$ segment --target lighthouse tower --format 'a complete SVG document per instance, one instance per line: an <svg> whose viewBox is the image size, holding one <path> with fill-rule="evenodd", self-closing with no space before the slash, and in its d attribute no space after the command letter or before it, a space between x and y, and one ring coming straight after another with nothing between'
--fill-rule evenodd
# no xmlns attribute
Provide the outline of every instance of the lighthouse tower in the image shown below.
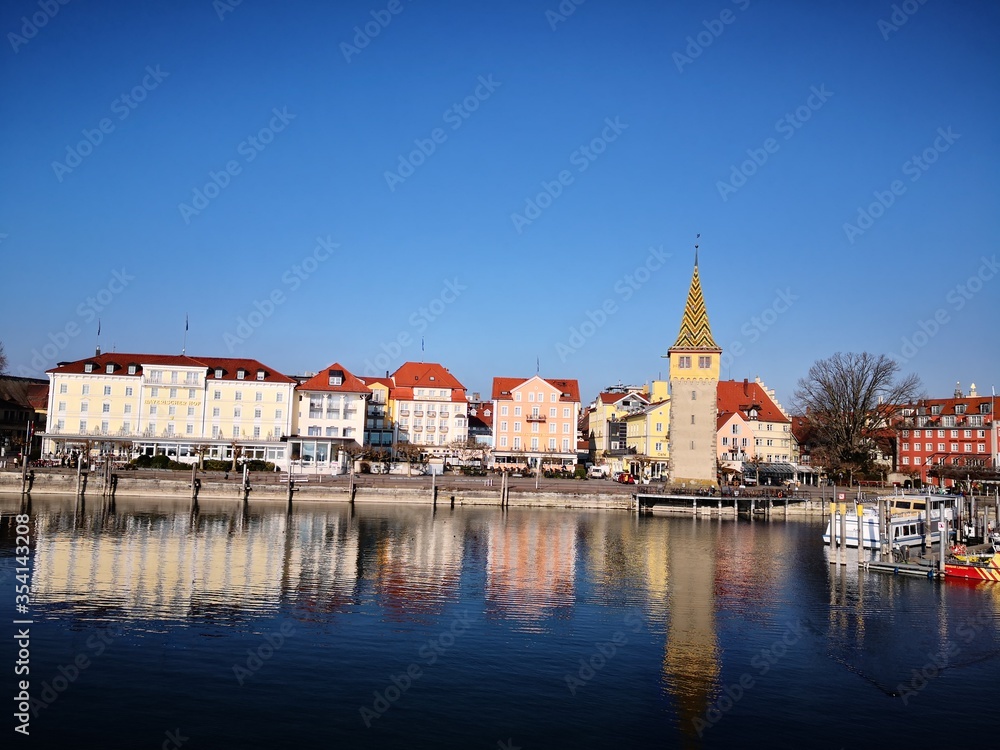
<svg viewBox="0 0 1000 750"><path fill-rule="evenodd" d="M669 447L672 483L692 486L711 486L717 483L717 387L719 382L722 350L713 339L700 281L696 244L694 269L678 336L674 344L668 349L670 404L669 431Z"/></svg>

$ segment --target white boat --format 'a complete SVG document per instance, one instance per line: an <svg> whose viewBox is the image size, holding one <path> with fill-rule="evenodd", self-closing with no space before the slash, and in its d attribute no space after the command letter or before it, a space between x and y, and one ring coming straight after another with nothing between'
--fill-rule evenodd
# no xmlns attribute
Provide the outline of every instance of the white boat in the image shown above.
<svg viewBox="0 0 1000 750"><path fill-rule="evenodd" d="M913 496L892 496L887 498L889 517L889 541L893 547L910 547L924 544L927 497ZM878 509L876 505L863 505L861 520L863 547L877 550L880 546ZM847 547L858 547L858 517L855 503L847 503L845 538ZM931 524L930 542L935 544L940 538L940 532L936 529L941 518L941 509L939 499L933 498L930 514ZM831 544L831 523L829 521L822 537L825 544ZM944 510L944 521L951 522L954 518L954 509L947 506ZM840 517L835 515L836 527L834 531L835 539L840 540Z"/></svg>

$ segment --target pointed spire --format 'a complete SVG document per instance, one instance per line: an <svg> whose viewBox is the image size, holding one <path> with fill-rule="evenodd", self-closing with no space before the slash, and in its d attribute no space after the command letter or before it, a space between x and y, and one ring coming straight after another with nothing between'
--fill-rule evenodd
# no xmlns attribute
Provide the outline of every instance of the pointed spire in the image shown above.
<svg viewBox="0 0 1000 750"><path fill-rule="evenodd" d="M705 349L720 350L713 338L701 287L698 264L698 245L695 244L695 264L679 333L672 349Z"/></svg>

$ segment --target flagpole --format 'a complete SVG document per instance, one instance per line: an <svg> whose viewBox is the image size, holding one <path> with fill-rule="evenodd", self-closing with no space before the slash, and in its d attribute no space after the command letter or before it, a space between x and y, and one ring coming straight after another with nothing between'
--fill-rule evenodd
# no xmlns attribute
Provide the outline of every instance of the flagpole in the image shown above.
<svg viewBox="0 0 1000 750"><path fill-rule="evenodd" d="M185 330L183 340L182 351L182 355L186 354L186 340L188 329L188 316L186 313L185 320Z"/></svg>

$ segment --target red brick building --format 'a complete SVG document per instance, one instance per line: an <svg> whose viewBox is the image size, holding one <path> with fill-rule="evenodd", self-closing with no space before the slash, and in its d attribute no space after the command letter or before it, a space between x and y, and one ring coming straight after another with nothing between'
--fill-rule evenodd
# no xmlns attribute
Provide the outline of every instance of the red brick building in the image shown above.
<svg viewBox="0 0 1000 750"><path fill-rule="evenodd" d="M919 477L922 482L948 487L978 469L994 468L998 465L997 454L1000 425L995 418L995 396L978 396L974 384L967 396L958 389L952 398L927 399L900 407L899 420L896 424L897 458L896 470L901 473Z"/></svg>

